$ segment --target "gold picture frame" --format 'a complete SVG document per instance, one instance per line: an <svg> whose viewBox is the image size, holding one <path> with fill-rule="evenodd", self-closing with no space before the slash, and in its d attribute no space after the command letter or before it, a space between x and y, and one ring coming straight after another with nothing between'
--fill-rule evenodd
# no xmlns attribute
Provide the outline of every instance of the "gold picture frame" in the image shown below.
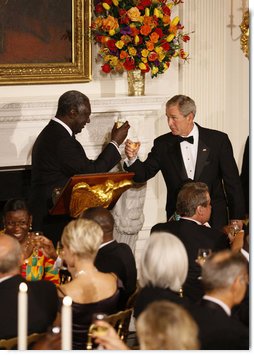
<svg viewBox="0 0 254 355"><path fill-rule="evenodd" d="M5 63L0 59L0 85L38 84L51 84L68 83L87 82L91 80L91 38L90 34L91 16L91 0L68 0L72 3L67 3L71 10L71 14L67 14L70 28L68 41L69 55L68 60L64 61L60 60L59 62L54 58L54 62L49 60L41 61L40 58L33 58L33 62L28 62L26 56L24 62L8 63L8 56ZM44 12L48 11L50 6L54 5L56 10L57 3L60 11L56 13L61 13L61 2L57 2L51 3L46 0L37 3L33 0L19 0L19 2L24 1L31 7L31 12L27 12L28 6L25 7L26 11L26 15L27 27L34 23L27 17L34 11L34 18L38 19L38 11L32 7L36 4L42 9L42 6L47 7ZM18 34L24 29L24 17L20 22L23 26L19 25L22 30L18 32L18 27L16 23L15 14L12 13L13 19L13 26ZM51 35L52 41L52 47L49 51L50 55L54 56L54 52L56 37ZM4 32L0 27L0 46L4 43L3 39L8 37L3 37ZM41 30L45 34L44 23L43 14L42 12L41 23ZM31 29L22 35L27 37L27 42L31 37ZM9 1L0 1L0 14L2 2L2 13L4 7ZM52 25L54 25L54 15L51 10ZM8 45L2 45L2 53ZM36 26L37 35L37 41L39 37L37 28ZM64 36L68 37L68 30ZM29 48L33 48L32 41ZM38 51L34 50L34 57ZM28 49L26 54L31 54ZM9 53L9 56L12 60L12 56ZM47 43L47 48L51 45Z"/></svg>

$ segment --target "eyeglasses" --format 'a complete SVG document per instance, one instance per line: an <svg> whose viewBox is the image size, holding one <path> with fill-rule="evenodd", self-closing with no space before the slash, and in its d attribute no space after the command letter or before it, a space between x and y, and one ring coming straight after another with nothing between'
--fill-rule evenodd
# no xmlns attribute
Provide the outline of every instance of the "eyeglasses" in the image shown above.
<svg viewBox="0 0 254 355"><path fill-rule="evenodd" d="M29 225L29 221L15 221L17 222L12 221L8 221L7 223L6 221L6 226L10 228L17 227L27 227Z"/></svg>

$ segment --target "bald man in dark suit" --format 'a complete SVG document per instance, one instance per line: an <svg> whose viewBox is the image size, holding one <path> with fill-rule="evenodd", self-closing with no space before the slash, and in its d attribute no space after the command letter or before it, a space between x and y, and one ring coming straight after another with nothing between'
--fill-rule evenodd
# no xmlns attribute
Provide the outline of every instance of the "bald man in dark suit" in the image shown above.
<svg viewBox="0 0 254 355"><path fill-rule="evenodd" d="M20 267L23 262L23 257L19 242L15 239L5 234L1 234L0 239L0 315L0 339L17 337L18 307L18 299L19 285L23 282L27 284L28 290L28 334L46 332L49 326L52 325L56 317L58 305L58 299L55 285L51 282L43 280L44 281L26 281L20 274Z"/></svg>
<svg viewBox="0 0 254 355"><path fill-rule="evenodd" d="M30 203L33 216L33 230L42 230L48 237L53 239L54 243L60 238L63 227L71 220L66 217L56 216L51 216L47 213L53 205L52 200L52 194L55 188L63 188L67 182L73 175L80 174L100 173L110 171L121 159L121 155L119 150L119 146L126 138L129 127L128 122L125 122L122 127L118 128L114 125L111 134L111 141L106 146L98 157L94 161L88 158L81 144L75 139L75 135L81 132L85 125L90 123L91 107L89 97L78 91L73 90L65 92L59 99L56 114L38 136L33 146L32 153L32 177Z"/></svg>

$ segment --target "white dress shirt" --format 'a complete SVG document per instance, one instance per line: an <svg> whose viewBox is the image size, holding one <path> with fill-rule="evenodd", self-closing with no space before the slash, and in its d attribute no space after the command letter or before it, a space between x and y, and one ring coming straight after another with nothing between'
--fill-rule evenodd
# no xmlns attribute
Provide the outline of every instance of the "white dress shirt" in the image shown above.
<svg viewBox="0 0 254 355"><path fill-rule="evenodd" d="M181 142L180 145L182 155L185 167L189 179L194 179L196 162L197 158L198 145L199 135L198 127L194 124L192 131L185 137L193 136L194 141L193 144L190 143L186 141Z"/></svg>

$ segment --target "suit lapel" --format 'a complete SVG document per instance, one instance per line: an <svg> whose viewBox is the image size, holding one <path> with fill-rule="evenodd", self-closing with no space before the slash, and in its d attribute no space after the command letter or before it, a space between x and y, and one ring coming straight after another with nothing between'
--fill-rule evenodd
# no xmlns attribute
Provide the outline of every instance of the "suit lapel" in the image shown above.
<svg viewBox="0 0 254 355"><path fill-rule="evenodd" d="M175 142L169 149L169 158L172 163L174 166L175 170L180 176L181 180L185 181L186 180L188 179L187 173L185 167L181 151L180 144L179 142L175 140Z"/></svg>
<svg viewBox="0 0 254 355"><path fill-rule="evenodd" d="M210 151L209 147L205 144L203 139L202 136L202 129L199 125L198 127L199 131L199 142L198 146L197 159L196 163L194 180L197 181L199 180L200 176L205 165L207 165L208 159L210 152Z"/></svg>

